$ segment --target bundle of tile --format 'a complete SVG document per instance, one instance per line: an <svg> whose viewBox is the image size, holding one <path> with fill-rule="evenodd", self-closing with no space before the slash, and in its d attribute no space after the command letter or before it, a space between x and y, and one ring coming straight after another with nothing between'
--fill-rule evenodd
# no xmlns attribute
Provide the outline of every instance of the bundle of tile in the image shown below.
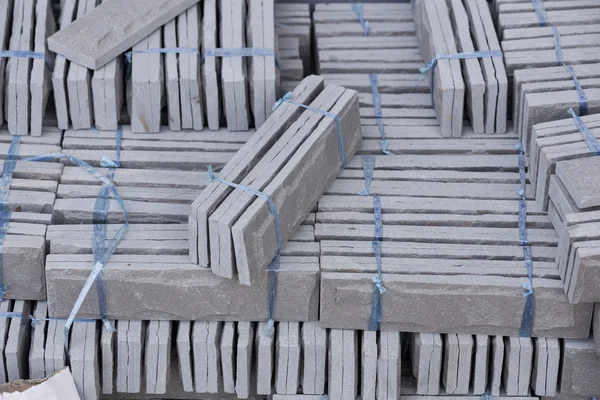
<svg viewBox="0 0 600 400"><path fill-rule="evenodd" d="M226 125L230 131L245 131L252 125L259 127L272 112L271 107L279 97L280 75L292 81L301 79L303 70L300 60L300 50L310 42L310 36L302 36L303 42L287 43L285 60L279 61L277 36L275 32L275 8L273 0L249 1L244 0L208 1L179 0L162 7L160 2L142 2L144 12L132 13L133 7L109 0L99 5L99 0L68 0L61 7L60 30L48 40L49 46L58 53L53 82L58 121L61 128L115 130L120 122L128 121L135 133L159 132L165 120L173 132L185 129L201 130L207 125L212 131ZM127 103L127 115L121 116L123 104ZM97 21L111 21L99 28ZM289 34L288 39L299 37L297 32ZM128 26L128 31L121 31L121 26Z"/></svg>
<svg viewBox="0 0 600 400"><path fill-rule="evenodd" d="M428 396L461 395L468 399L485 394L498 397L556 396L558 386L562 396L588 396L597 390L598 369L591 371L584 379L570 369L583 361L592 366L600 366L600 358L590 341L455 334L380 332L332 329L324 329L314 322L278 322L275 336L266 336L264 322L133 320L115 320L116 333L106 330L95 320L77 321L70 330L71 339L68 353L64 352L63 321L48 320L46 302L8 301L0 304L1 312L12 313L10 317L0 316L1 358L0 382L27 377L44 378L70 364L77 388L85 399L120 398L137 394L145 397L193 398L217 395L221 398L263 398L269 394L275 399L308 399L328 393L329 399L397 399L400 392L405 396ZM25 315L36 322L33 327L20 317Z"/></svg>
<svg viewBox="0 0 600 400"><path fill-rule="evenodd" d="M473 131L478 134L483 133L506 133L508 83L498 41L489 9L485 1L476 0L428 1L417 1L414 7L416 34L422 56L431 62L423 70L428 73L431 81L432 98L444 137L461 137L463 128L463 110L466 104Z"/></svg>
<svg viewBox="0 0 600 400"><path fill-rule="evenodd" d="M45 39L56 31L51 0L6 0L0 7L0 46L4 54L0 61L0 123L7 122L8 130L12 135L27 135L40 136L43 131L43 123L46 109L51 89L51 72L54 65L54 55L48 51Z"/></svg>
<svg viewBox="0 0 600 400"><path fill-rule="evenodd" d="M323 86L323 78L309 76L285 99L268 120L221 171L220 177L205 189L192 205L190 215L190 257L204 267L209 265L216 275L231 278L237 275L241 283L247 285L266 280L266 268L278 253L280 244L285 242L305 218L348 159L353 156L360 142L358 99L355 91L333 85Z"/></svg>
<svg viewBox="0 0 600 400"><path fill-rule="evenodd" d="M572 108L581 115L599 111L598 61L600 30L600 3L579 0L566 2L549 0L545 1L531 1L497 0L495 8L497 14L498 32L502 39L502 45L509 81L513 95L513 124L526 152L528 152L531 139L532 125L545 121L558 120L565 117L563 111Z"/></svg>
<svg viewBox="0 0 600 400"><path fill-rule="evenodd" d="M0 272L2 299L41 300L46 298L45 277L45 265L46 249L45 236L47 227L51 222L57 188L62 174L62 165L55 163L43 163L19 160L44 154L59 153L62 133L54 128L44 128L42 137L14 137L6 130L0 131L0 152L2 152L2 182L0 186L2 210L0 214L2 221L2 228L0 232L1 265Z"/></svg>

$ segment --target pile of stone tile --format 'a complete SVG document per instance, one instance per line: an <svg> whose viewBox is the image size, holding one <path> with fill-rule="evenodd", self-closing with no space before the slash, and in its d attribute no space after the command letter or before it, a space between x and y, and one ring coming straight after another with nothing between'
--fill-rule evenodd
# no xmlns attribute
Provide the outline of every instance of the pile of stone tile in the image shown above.
<svg viewBox="0 0 600 400"><path fill-rule="evenodd" d="M59 153L62 133L56 129L43 127L43 136L39 137L28 136L23 138L11 136L7 130L0 131L0 147L4 161L1 162L3 169L2 189L3 195L1 217L3 221L2 236L0 240L2 251L2 285L2 299L41 300L46 298L45 275L46 241L45 236L47 227L51 222L58 184L62 175L63 166L57 163L43 163L19 160L41 154ZM12 155L7 156L10 148L14 149ZM11 164L14 172L10 174Z"/></svg>
<svg viewBox="0 0 600 400"><path fill-rule="evenodd" d="M280 95L280 74L288 82L302 79L301 50L307 52L311 36L297 30L281 36L286 47L283 58L278 56L278 39L275 30L275 9L273 0L255 1L235 0L221 1L211 0L200 3L187 1L172 2L169 13L176 16L145 37L139 33L149 25L157 25L156 3L146 2L147 13L143 19L126 12L119 13L108 1L104 7L96 0L70 0L63 3L60 21L60 31L48 41L58 54L52 81L59 125L61 129L81 129L116 130L120 122L129 122L134 133L159 132L166 121L172 131L191 129L198 131L206 126L213 131L225 125L231 131L245 131L251 126L259 127L272 112L271 106ZM110 40L101 41L101 46L73 38L96 20L115 19L130 27L128 32L110 33ZM290 12L292 18L301 15L302 9L285 7L278 12ZM109 37L110 27L101 32L87 30L90 36ZM293 43L288 40L299 37L303 40ZM222 48L227 54L215 54ZM260 52L250 56L253 48ZM123 54L123 48L132 50Z"/></svg>
<svg viewBox="0 0 600 400"><path fill-rule="evenodd" d="M31 135L38 136L42 135L44 117L51 90L51 72L54 65L54 55L47 50L46 38L54 33L56 28L52 8L51 0L6 0L0 7L0 42L1 50L6 53L0 61L0 120L2 124L6 121L10 135Z"/></svg>
<svg viewBox="0 0 600 400"><path fill-rule="evenodd" d="M0 131L0 153L5 158L0 201L12 209L8 225L0 213L1 275L6 294L0 304L0 381L45 377L68 365L84 399L161 398L239 398L284 400L408 399L479 400L481 396L520 399L584 399L600 394L600 309L598 263L600 247L600 192L596 190L600 127L593 96L600 65L593 60L510 68L507 83L500 57L440 59L432 74L418 71L437 55L498 50L493 22L486 0L417 0L412 4L315 4L277 5L270 16L267 1L203 0L145 0L147 21L134 21L128 34L108 35L105 43L78 60L57 56L55 75L65 103L56 109L58 122L46 117L42 136L17 139ZM518 35L538 35L536 4L544 3L548 20L565 21L556 11L568 13L582 31L562 36L566 55L571 43L583 52L595 46L589 34L597 7L588 0L555 1L497 0L492 6L503 34L503 53L519 52ZM265 49L265 39L278 51L283 88L291 91L256 103L280 78L264 61L270 57L199 57L189 52L154 53L138 51L172 47L208 49L245 46ZM60 27L67 31L113 1L63 0ZM22 158L62 152L62 162L33 163ZM221 127L233 100L235 125ZM257 111L266 119L255 131L249 128ZM84 126L69 125L74 107L80 122L89 114ZM115 16L98 29L118 30ZM118 18L133 18L131 3ZM514 128L502 126L511 110ZM510 21L528 24L532 27L513 28ZM313 69L323 75L301 79ZM130 67L122 54L132 50ZM10 180L12 158L19 158ZM274 19L273 33L263 21ZM118 113L127 102L133 111ZM103 101L105 115L95 114Z"/></svg>
<svg viewBox="0 0 600 400"><path fill-rule="evenodd" d="M574 374L559 373L561 364L574 365L587 357L595 366L600 364L589 351L589 342L584 341L457 334L382 332L324 329L314 322L278 322L274 337L265 335L265 322L134 320L113 320L117 332L108 331L92 320L76 322L71 329L69 353L64 352L63 321L46 320L48 309L45 302L7 301L0 305L2 312L13 312L12 317L0 317L2 369L0 383L28 376L39 379L52 374L70 363L76 385L87 399L109 398L137 394L153 398L161 394L174 398L196 398L192 394L218 395L222 398L263 398L268 395L284 399L301 393L306 396L329 394L329 398L397 399L399 394L436 396L445 394L478 396L487 393L495 397L522 396L556 396L558 386L563 394L579 395L581 378ZM18 317L30 313L36 322L33 328Z"/></svg>

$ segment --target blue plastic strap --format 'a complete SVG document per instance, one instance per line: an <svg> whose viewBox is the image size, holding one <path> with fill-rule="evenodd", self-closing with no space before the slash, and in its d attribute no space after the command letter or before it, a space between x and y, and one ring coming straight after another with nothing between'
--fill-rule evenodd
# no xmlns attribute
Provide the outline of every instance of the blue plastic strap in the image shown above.
<svg viewBox="0 0 600 400"><path fill-rule="evenodd" d="M434 84L435 80L434 75L435 68L439 60L450 59L474 59L481 58L502 57L502 52L499 50L490 50L486 51L482 51L468 52L449 54L443 54L439 53L429 62L423 67L418 70L423 74L431 71L431 91L432 103L434 103Z"/></svg>
<svg viewBox="0 0 600 400"><path fill-rule="evenodd" d="M373 100L374 114L380 134L381 140L381 145L383 154L388 155L392 155L393 153L387 150L388 141L385 137L385 132L383 122L383 117L382 112L380 95L378 87L378 76L374 73L370 73L369 77Z"/></svg>
<svg viewBox="0 0 600 400"><path fill-rule="evenodd" d="M275 205L270 196L253 188L228 181L215 176L211 164L208 167L208 177L210 182L217 181L227 185L235 189L239 189L254 195L266 201L270 211L274 218L276 241L276 253L273 259L268 266L268 319L266 332L268 336L272 336L274 332L274 319L277 296L278 277L280 266L281 236L281 231L279 215Z"/></svg>
<svg viewBox="0 0 600 400"><path fill-rule="evenodd" d="M571 76L573 80L578 97L579 103L579 116L587 115L588 109L588 104L586 96L584 91L580 84L573 67L569 65L565 65L563 55L560 36L556 27L552 26L555 48L556 57L557 61L557 65L565 67Z"/></svg>
<svg viewBox="0 0 600 400"><path fill-rule="evenodd" d="M528 242L526 221L527 211L526 184L526 171L525 154L522 146L519 142L517 149L519 152L518 158L520 178L520 186L517 190L519 197L519 214L518 221L519 239L523 252L524 260L527 271L528 280L522 285L525 290L523 295L526 299L525 305L522 317L520 332L520 337L532 337L535 317L535 295L533 287L533 266L531 249Z"/></svg>
<svg viewBox="0 0 600 400"><path fill-rule="evenodd" d="M52 59L43 52L24 51L18 50L5 50L0 52L0 58L20 58L39 59L44 60L47 67L50 71L54 71L54 63Z"/></svg>
<svg viewBox="0 0 600 400"><path fill-rule="evenodd" d="M0 317L18 319L22 319L22 320L26 319L22 313L16 312L0 312Z"/></svg>
<svg viewBox="0 0 600 400"><path fill-rule="evenodd" d="M572 108L567 111L573 118L575 125L580 133L583 137L590 151L594 155L600 155L600 144L595 136L591 133L589 129L586 125L576 113L575 113Z"/></svg>
<svg viewBox="0 0 600 400"><path fill-rule="evenodd" d="M80 293L74 305L65 325L64 335L65 337L65 350L68 354L69 336L69 331L72 324L75 320L79 310L97 277L101 273L103 268L117 248L125 235L129 227L129 217L124 202L118 194L116 189L110 177L102 174L86 162L73 156L62 154L50 154L34 157L27 158L23 161L34 161L38 162L53 161L64 159L68 160L73 164L82 168L91 175L109 187L110 191L117 202L124 216L124 223L111 239L104 249L102 256L97 260Z"/></svg>
<svg viewBox="0 0 600 400"><path fill-rule="evenodd" d="M104 258L107 235L107 229L106 225L108 220L109 200L110 187L104 183L100 189L94 207L93 213L94 235L92 241L92 248L95 262L102 262ZM103 274L101 270L96 279L96 284L98 300L99 310L105 328L109 331L115 331L107 316L107 312L106 291L103 279ZM111 182L113 181L116 168L120 167L120 157L122 137L122 127L119 126L116 132L116 161L114 161L106 155L102 156L100 166L109 168L107 175Z"/></svg>
<svg viewBox="0 0 600 400"><path fill-rule="evenodd" d="M365 182L365 186L356 194L363 196L369 196L371 195L370 191L370 187L372 182L376 160L376 157L372 155L362 155L361 158Z"/></svg>
<svg viewBox="0 0 600 400"><path fill-rule="evenodd" d="M0 182L0 301L3 301L4 297L9 285L4 283L3 276L3 250L4 242L10 222L12 212L10 208L8 199L10 187L16 165L19 152L20 142L20 136L13 136L6 159L4 162L2 174L2 178Z"/></svg>
<svg viewBox="0 0 600 400"><path fill-rule="evenodd" d="M187 53L200 55L200 50L193 48L158 48L156 49L151 49L133 50L126 53L126 58L129 63L133 62L132 61L132 54L144 54L159 53L163 54L182 53Z"/></svg>
<svg viewBox="0 0 600 400"><path fill-rule="evenodd" d="M539 25L539 26L544 27L547 25L547 17L545 7L543 3L543 0L531 0L532 5L536 13L538 19Z"/></svg>
<svg viewBox="0 0 600 400"><path fill-rule="evenodd" d="M369 22L364 20L364 4L362 3L352 3L352 8L360 23L363 30L363 34L364 36L368 36L369 32Z"/></svg>
<svg viewBox="0 0 600 400"><path fill-rule="evenodd" d="M341 122L337 114L331 113L331 112L318 109L299 103L292 101L293 95L291 92L288 92L272 106L273 112L284 102L292 104L320 114L333 119L336 123L338 144L342 168L345 168L346 163L346 159L343 140L343 136L342 131Z"/></svg>
<svg viewBox="0 0 600 400"><path fill-rule="evenodd" d="M379 196L374 196L373 199L374 214L375 230L375 238L372 242L373 251L375 256L377 268L377 274L372 279L374 284L372 308L369 324L369 330L379 330L381 322L381 296L385 291L385 287L383 286L382 275L381 244L383 237L383 230L381 212L381 204Z"/></svg>
<svg viewBox="0 0 600 400"><path fill-rule="evenodd" d="M256 48L208 48L204 50L203 57L260 57L258 56L266 57L274 57L277 68L280 69L280 62L278 57L274 49Z"/></svg>
<svg viewBox="0 0 600 400"><path fill-rule="evenodd" d="M558 29L554 26L552 26L553 35L554 39L555 51L556 55L557 65L563 65L563 61L564 61L562 49L560 36L558 32Z"/></svg>
<svg viewBox="0 0 600 400"><path fill-rule="evenodd" d="M587 115L588 111L588 102L584 91L580 84L573 67L570 65L565 65L565 67L570 74L573 80L578 97L579 105L579 116L583 116Z"/></svg>
<svg viewBox="0 0 600 400"><path fill-rule="evenodd" d="M36 328L42 321L64 321L67 319L63 318L36 318L31 315L29 315L29 319L31 323L32 328ZM86 318L79 318L81 319L76 319L72 322L94 322L98 321L96 319Z"/></svg>

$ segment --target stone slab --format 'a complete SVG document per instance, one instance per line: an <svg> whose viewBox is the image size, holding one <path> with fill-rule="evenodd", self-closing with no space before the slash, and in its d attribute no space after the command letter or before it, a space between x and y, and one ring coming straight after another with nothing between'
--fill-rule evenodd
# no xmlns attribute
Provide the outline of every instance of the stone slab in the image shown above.
<svg viewBox="0 0 600 400"><path fill-rule="evenodd" d="M522 278L467 276L404 275L386 274L383 280L387 290L382 299L382 330L447 332L481 334L497 334L514 335L519 333L521 324L521 312L514 314L513 310L523 310L525 300L522 295ZM372 273L347 273L321 272L321 322L324 327L340 326L349 329L366 329L371 309L372 293ZM534 329L534 336L551 337L587 337L591 319L592 306L583 304L572 305L567 301L560 280L535 278L533 285L536 290L536 319ZM483 296L476 296L477 291L503 299L488 305ZM469 321L461 321L461 315L451 314L453 301L462 314L471 316ZM476 322L472 317L485 308L487 317ZM457 295L461 292L468 293L469 303ZM443 288L451 289L452 295L443 295ZM421 306L427 312L415 313ZM391 301L395 306L385 307ZM443 312L443 316L431 310ZM464 308L474 307L471 312ZM334 292L336 300L331 299Z"/></svg>
<svg viewBox="0 0 600 400"><path fill-rule="evenodd" d="M332 119L326 118L315 133L304 143L272 182L263 191L273 198L278 210L281 224L281 239L284 243L301 221L305 219L314 203L321 197L327 187L334 179L340 165L338 138L335 129L336 124ZM252 204L231 228L235 250L238 272L248 269L250 278L246 283L253 284L257 276L264 275L264 269L276 253L275 232L274 221L264 200L258 198ZM361 140L360 135L356 130L358 126L357 120L358 116L356 92L347 90L341 98L346 100L336 104L332 112L338 115L342 128L344 147L347 160L351 157ZM310 191L306 190L305 182L313 182ZM329 157L318 157L323 151ZM257 247L256 240L260 238L262 244ZM325 176L322 171L331 171ZM255 249L263 247L260 253Z"/></svg>

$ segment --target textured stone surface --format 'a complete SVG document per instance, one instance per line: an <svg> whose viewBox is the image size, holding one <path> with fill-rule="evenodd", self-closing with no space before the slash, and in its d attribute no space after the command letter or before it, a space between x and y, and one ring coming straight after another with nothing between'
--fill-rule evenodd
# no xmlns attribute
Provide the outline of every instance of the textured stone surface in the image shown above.
<svg viewBox="0 0 600 400"><path fill-rule="evenodd" d="M593 396L600 392L600 356L597 352L593 339L586 340L564 340L564 346L560 385L560 391L562 396L579 396L586 397Z"/></svg>
<svg viewBox="0 0 600 400"><path fill-rule="evenodd" d="M589 157L564 161L556 163L556 174L570 194L578 208L583 209L600 206L600 201L599 176L596 172L600 167L600 160L596 157Z"/></svg>

